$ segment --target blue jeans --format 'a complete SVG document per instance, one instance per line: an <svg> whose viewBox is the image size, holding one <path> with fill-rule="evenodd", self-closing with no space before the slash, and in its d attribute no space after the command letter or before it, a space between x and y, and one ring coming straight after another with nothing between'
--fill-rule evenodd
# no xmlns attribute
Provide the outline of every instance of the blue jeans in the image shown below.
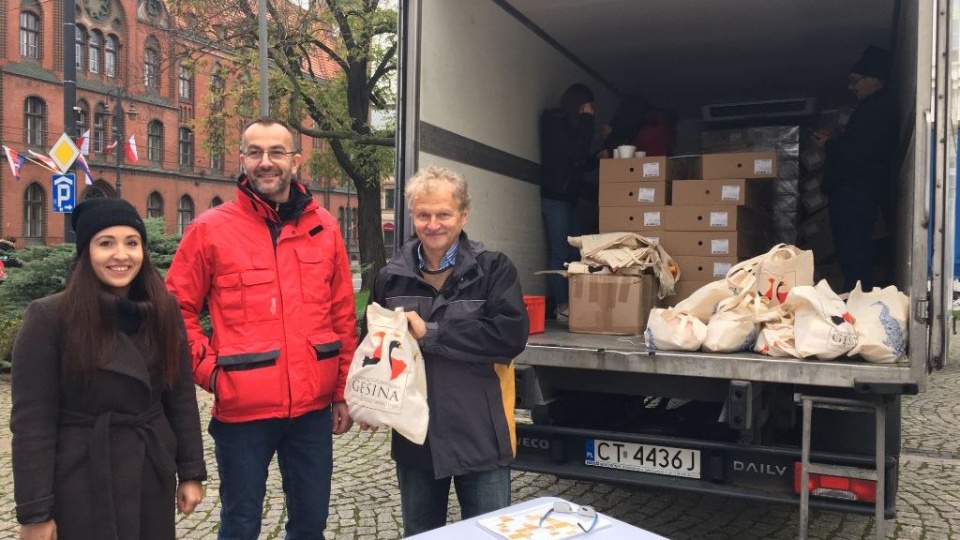
<svg viewBox="0 0 960 540"><path fill-rule="evenodd" d="M564 263L579 260L579 251L568 244L567 236L579 236L583 233L576 203L545 198L541 198L541 208L549 253L548 270L564 270ZM567 279L555 274L549 274L547 278L551 293L557 306L568 304L569 295Z"/></svg>
<svg viewBox="0 0 960 540"><path fill-rule="evenodd" d="M212 419L208 429L215 442L215 453L220 477L221 525L217 540L257 540L261 529L261 520L269 465L276 452L281 475L288 519L286 526L286 540L323 540L329 509L332 469L332 425L331 408L327 408L290 419L270 419L239 423L225 423Z"/></svg>
<svg viewBox="0 0 960 540"><path fill-rule="evenodd" d="M432 470L421 469L405 466L397 463L397 472L401 496L401 508L405 537L442 527L446 524L446 520L451 477L436 479ZM509 506L511 497L510 467L502 467L491 470L452 477L461 509L461 519L467 519Z"/></svg>

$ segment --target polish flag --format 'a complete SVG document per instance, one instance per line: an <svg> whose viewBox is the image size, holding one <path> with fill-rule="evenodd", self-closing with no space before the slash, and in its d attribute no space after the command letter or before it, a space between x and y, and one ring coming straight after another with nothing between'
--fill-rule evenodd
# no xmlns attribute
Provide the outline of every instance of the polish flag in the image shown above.
<svg viewBox="0 0 960 540"><path fill-rule="evenodd" d="M79 147L81 155L89 155L90 130L86 130L77 140L77 146Z"/></svg>
<svg viewBox="0 0 960 540"><path fill-rule="evenodd" d="M2 149L7 159L9 165L14 176L17 180L21 180L21 170L26 158L14 150L4 145Z"/></svg>
<svg viewBox="0 0 960 540"><path fill-rule="evenodd" d="M127 161L130 163L138 163L138 155L137 148L134 135L131 135L125 148L126 152L125 156Z"/></svg>
<svg viewBox="0 0 960 540"><path fill-rule="evenodd" d="M43 154L38 153L32 150L28 150L28 153L37 161L55 173L60 174L59 166L54 162L52 158Z"/></svg>
<svg viewBox="0 0 960 540"><path fill-rule="evenodd" d="M117 141L113 141L103 149L103 153L105 154L109 154L113 152L116 149L117 145Z"/></svg>

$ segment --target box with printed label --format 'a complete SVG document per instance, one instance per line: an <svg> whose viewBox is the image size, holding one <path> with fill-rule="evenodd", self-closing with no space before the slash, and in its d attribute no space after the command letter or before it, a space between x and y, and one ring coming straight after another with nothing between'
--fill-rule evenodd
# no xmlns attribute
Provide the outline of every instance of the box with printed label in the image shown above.
<svg viewBox="0 0 960 540"><path fill-rule="evenodd" d="M752 206L756 207L769 204L772 197L772 181L765 179L723 179L719 180L690 180L676 181L671 184L672 204L677 206L696 205L731 206Z"/></svg>
<svg viewBox="0 0 960 540"><path fill-rule="evenodd" d="M610 159L600 159L599 183L611 182L616 183L639 181L662 181L667 179L666 157L646 157L642 158Z"/></svg>
<svg viewBox="0 0 960 540"><path fill-rule="evenodd" d="M669 231L657 231L653 237L657 239L670 256L722 256L749 257L757 255L769 249L763 239L750 233L731 231L691 231L687 232Z"/></svg>
<svg viewBox="0 0 960 540"><path fill-rule="evenodd" d="M604 207L647 205L662 206L670 203L669 188L668 182L647 182L611 183L607 182L599 184L599 206Z"/></svg>
<svg viewBox="0 0 960 540"><path fill-rule="evenodd" d="M674 306L681 301L689 297L702 287L710 283L715 280L707 281L686 280L686 276L681 276L681 279L675 283L674 290L674 295L668 296L661 300L661 305L665 307L670 307Z"/></svg>
<svg viewBox="0 0 960 540"><path fill-rule="evenodd" d="M776 152L755 152L712 154L703 154L702 159L702 165L703 179L752 178L777 178L777 159Z"/></svg>
<svg viewBox="0 0 960 540"><path fill-rule="evenodd" d="M585 274L569 274L568 278L569 284L569 332L581 333L621 335L637 335L642 333L646 327L648 315L657 302L657 283L654 275L628 276Z"/></svg>
<svg viewBox="0 0 960 540"><path fill-rule="evenodd" d="M705 257L689 256L675 256L673 257L680 269L681 280L700 281L713 281L719 279L725 278L730 268L738 263L738 257L732 256Z"/></svg>
<svg viewBox="0 0 960 540"><path fill-rule="evenodd" d="M671 231L746 231L761 230L761 216L751 208L739 206L673 206L666 207L662 218L664 230Z"/></svg>
<svg viewBox="0 0 960 540"><path fill-rule="evenodd" d="M599 207L599 233L614 232L644 232L652 230L663 230L662 224L664 212L671 207L643 206L638 205L633 207Z"/></svg>

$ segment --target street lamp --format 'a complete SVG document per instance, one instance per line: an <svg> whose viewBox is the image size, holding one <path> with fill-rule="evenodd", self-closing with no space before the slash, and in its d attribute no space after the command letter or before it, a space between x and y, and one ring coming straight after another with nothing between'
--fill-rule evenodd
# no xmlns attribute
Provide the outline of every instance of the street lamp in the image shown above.
<svg viewBox="0 0 960 540"><path fill-rule="evenodd" d="M110 94L114 99L114 104L112 128L112 135L115 142L114 150L116 153L116 194L118 199L122 199L122 187L121 166L122 160L124 139L123 126L124 122L123 103L123 89L118 87L115 94ZM138 113L136 109L135 105L132 101L126 113L127 117L132 121L138 117ZM104 112L107 116L110 113L109 105Z"/></svg>

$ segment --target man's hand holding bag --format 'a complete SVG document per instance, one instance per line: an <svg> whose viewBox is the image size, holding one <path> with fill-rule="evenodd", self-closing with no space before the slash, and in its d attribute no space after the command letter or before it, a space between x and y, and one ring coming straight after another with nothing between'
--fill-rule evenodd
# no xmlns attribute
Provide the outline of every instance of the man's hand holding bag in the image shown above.
<svg viewBox="0 0 960 540"><path fill-rule="evenodd" d="M407 315L401 310L391 311L374 303L368 306L366 316L368 332L357 348L349 372L346 384L345 397L351 416L355 421L374 426L388 426L412 442L423 444L426 438L429 418L426 377L423 358L416 340L409 333Z"/></svg>

